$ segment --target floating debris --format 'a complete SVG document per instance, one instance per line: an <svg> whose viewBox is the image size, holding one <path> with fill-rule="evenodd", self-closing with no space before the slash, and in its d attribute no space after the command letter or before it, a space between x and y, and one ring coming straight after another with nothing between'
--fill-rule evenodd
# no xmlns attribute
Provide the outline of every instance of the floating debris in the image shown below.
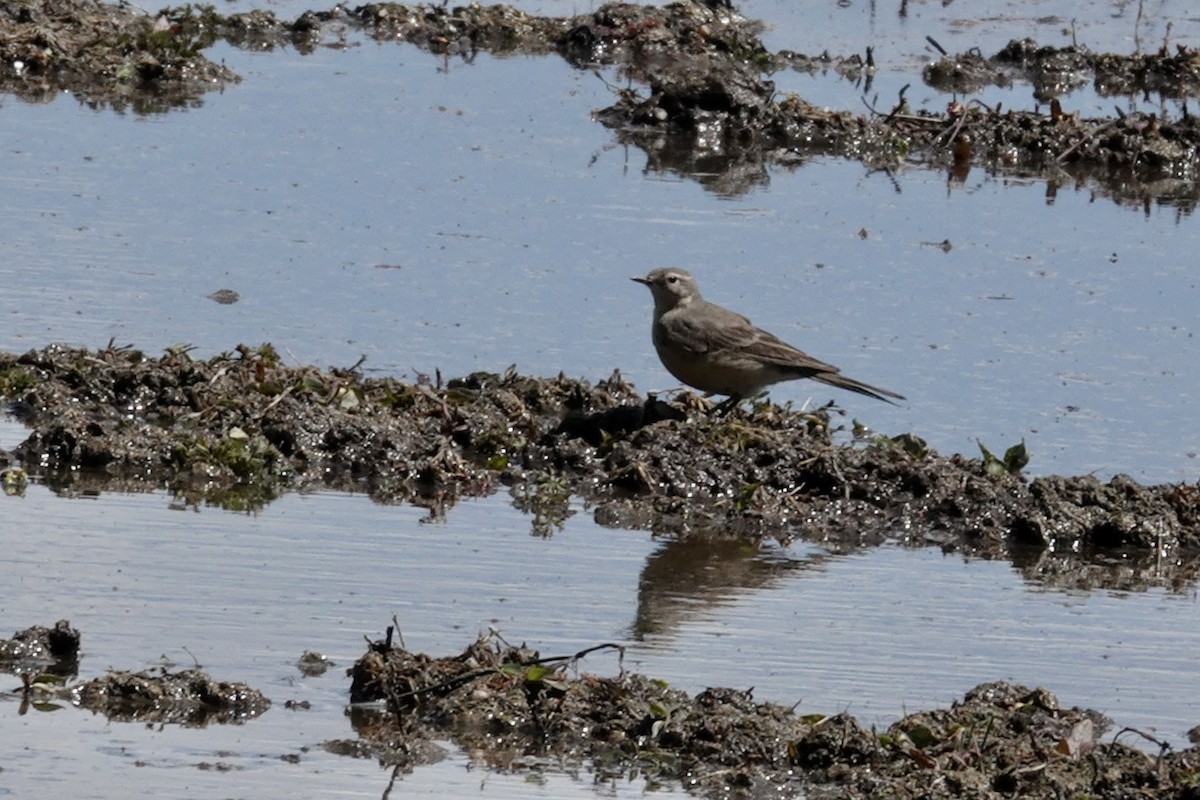
<svg viewBox="0 0 1200 800"><path fill-rule="evenodd" d="M228 305L236 303L240 298L239 292L229 289L221 289L208 295L208 298L219 304Z"/></svg>

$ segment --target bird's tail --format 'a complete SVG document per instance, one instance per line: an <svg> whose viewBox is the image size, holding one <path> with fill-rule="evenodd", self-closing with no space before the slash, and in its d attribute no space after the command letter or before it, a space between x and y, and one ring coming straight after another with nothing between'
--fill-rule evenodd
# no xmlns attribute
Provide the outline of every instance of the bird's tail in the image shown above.
<svg viewBox="0 0 1200 800"><path fill-rule="evenodd" d="M870 385L838 373L821 373L810 376L815 380L831 386L844 389L868 396L895 405L894 400L906 400L904 396L882 388Z"/></svg>

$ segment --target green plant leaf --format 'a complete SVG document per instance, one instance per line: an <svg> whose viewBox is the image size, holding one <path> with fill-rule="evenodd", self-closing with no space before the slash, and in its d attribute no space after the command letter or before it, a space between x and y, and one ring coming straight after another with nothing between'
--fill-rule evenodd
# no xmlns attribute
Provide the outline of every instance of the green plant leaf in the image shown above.
<svg viewBox="0 0 1200 800"><path fill-rule="evenodd" d="M1011 446L1005 451L1004 460L1004 465L1009 472L1013 474L1018 474L1029 463L1029 456L1023 438L1019 444Z"/></svg>

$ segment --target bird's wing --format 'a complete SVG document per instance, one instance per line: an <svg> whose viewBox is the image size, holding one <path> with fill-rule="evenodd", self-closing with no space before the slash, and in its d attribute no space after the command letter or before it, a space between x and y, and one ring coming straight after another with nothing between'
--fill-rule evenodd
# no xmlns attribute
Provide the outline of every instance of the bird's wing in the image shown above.
<svg viewBox="0 0 1200 800"><path fill-rule="evenodd" d="M752 324L746 317L710 303L703 316L706 321L704 325L688 325L688 340L695 343L698 352L723 351L742 354L771 365L802 372L825 373L839 373L838 368L808 355L770 333Z"/></svg>

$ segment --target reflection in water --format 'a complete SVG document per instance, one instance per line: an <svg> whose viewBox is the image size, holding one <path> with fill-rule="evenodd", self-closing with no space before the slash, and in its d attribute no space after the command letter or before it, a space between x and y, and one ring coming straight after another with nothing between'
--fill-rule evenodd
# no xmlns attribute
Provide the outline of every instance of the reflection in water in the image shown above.
<svg viewBox="0 0 1200 800"><path fill-rule="evenodd" d="M648 557L639 580L637 614L631 633L633 640L640 641L672 631L698 613L730 603L741 591L769 587L794 570L814 566L814 560L798 560L778 551L768 551L756 542L719 535L710 536L690 536L671 540Z"/></svg>
<svg viewBox="0 0 1200 800"><path fill-rule="evenodd" d="M1059 552L1039 547L1022 546L1012 548L1011 561L1014 569L1031 587L1068 592L1088 592L1097 590L1129 592L1144 592L1154 588L1164 588L1173 594L1186 594L1194 591L1200 576L1200 564L1160 548L1148 552L1140 549L1075 552Z"/></svg>

